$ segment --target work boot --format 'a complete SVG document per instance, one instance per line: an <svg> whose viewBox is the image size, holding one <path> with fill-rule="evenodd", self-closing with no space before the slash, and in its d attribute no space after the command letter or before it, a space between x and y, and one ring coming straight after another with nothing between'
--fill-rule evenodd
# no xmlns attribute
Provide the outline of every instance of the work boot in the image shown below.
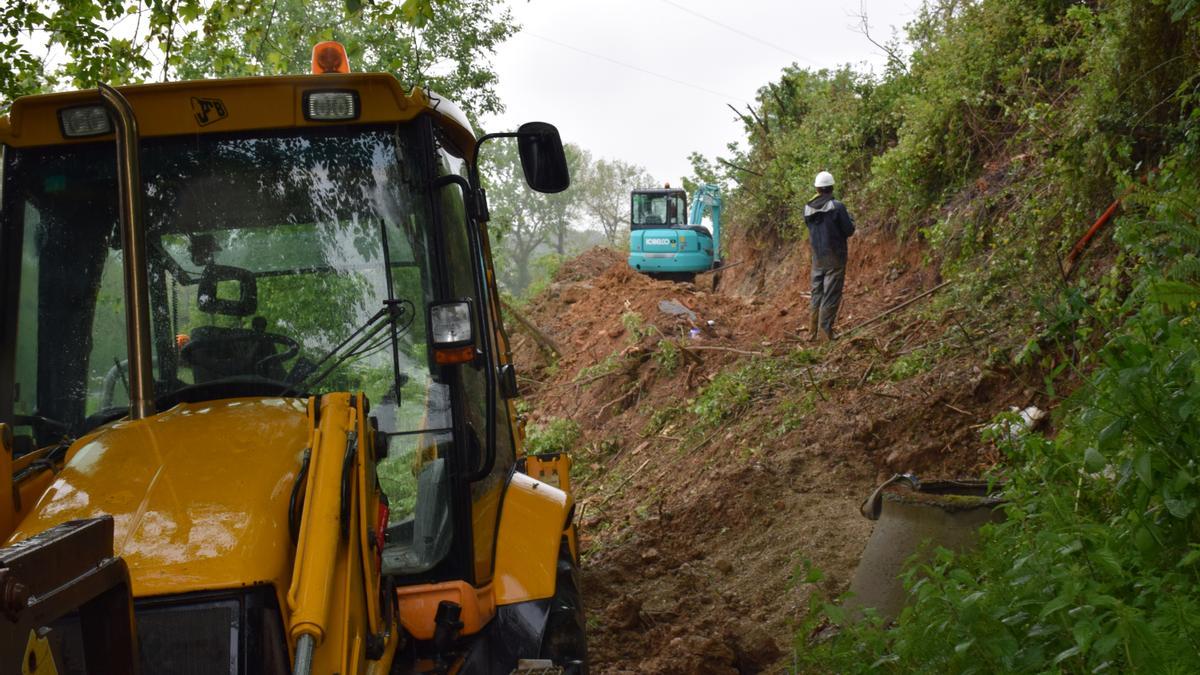
<svg viewBox="0 0 1200 675"><path fill-rule="evenodd" d="M835 340L835 336L832 328L828 329L820 329L821 343L829 343Z"/></svg>
<svg viewBox="0 0 1200 675"><path fill-rule="evenodd" d="M817 341L819 334L819 318L820 314L818 309L814 309L811 313L809 332L808 341Z"/></svg>

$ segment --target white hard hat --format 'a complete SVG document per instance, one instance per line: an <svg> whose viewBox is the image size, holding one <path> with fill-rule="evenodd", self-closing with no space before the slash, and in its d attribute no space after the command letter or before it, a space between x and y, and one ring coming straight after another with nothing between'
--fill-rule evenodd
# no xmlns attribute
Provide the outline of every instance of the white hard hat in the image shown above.
<svg viewBox="0 0 1200 675"><path fill-rule="evenodd" d="M814 182L814 187L820 188L823 187L832 187L834 184L834 178L832 174L826 171L821 171L816 176Z"/></svg>

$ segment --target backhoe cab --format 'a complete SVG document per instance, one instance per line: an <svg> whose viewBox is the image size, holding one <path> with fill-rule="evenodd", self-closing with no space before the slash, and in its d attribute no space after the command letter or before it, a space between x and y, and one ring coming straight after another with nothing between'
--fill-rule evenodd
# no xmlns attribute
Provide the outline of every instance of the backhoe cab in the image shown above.
<svg viewBox="0 0 1200 675"><path fill-rule="evenodd" d="M51 613L25 595L7 603L3 645L28 645L21 664L0 662L0 672L19 672L33 653L60 673L113 672L91 654L104 637L133 643L141 673L434 673L587 672L568 456L525 457L512 401L517 392L492 267L477 155L488 138L516 138L528 183L536 190L561 191L569 181L558 131L543 122L479 139L455 104L420 88L406 93L390 74L351 74L339 45L325 43L314 51L314 75L153 84L25 97L0 122L0 473L0 533L14 549L0 549L0 568L22 545L66 559L85 554L128 570L127 584L81 577L94 567L14 570L26 588L71 580L98 593L130 593L135 626L124 634L105 630L81 595L66 595ZM50 535L80 529L112 534L101 539Z"/></svg>
<svg viewBox="0 0 1200 675"><path fill-rule="evenodd" d="M720 226L722 201L719 189L716 185L700 184L694 192L690 210L687 209L687 196L684 190L671 188L634 190L631 195L631 227L629 265L636 270L656 278L692 282L697 273L713 270L722 266L720 247ZM712 231L702 225L706 210L711 217Z"/></svg>

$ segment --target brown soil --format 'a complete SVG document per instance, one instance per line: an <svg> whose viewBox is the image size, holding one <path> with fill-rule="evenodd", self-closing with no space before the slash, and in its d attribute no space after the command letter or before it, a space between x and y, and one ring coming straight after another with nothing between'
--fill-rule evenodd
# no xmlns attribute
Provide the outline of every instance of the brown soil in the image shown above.
<svg viewBox="0 0 1200 675"><path fill-rule="evenodd" d="M872 525L859 514L859 503L887 476L904 470L928 478L972 478L994 463L995 451L980 441L979 430L997 411L1034 402L1010 374L986 369L987 348L1007 339L977 311L964 307L934 319L921 316L926 299L859 332L848 330L940 282L919 245L905 245L884 234L866 232L853 239L841 325L845 336L829 346L814 347L808 341L807 254L805 242L756 244L734 236L718 293L704 274L695 285L656 281L629 270L620 254L596 248L565 264L549 289L526 308L527 316L556 341L564 354L554 366L533 340L514 325L514 352L534 424L570 417L582 427L584 437L576 453L584 587L593 670L599 673L749 673L787 669L797 626L807 615L809 595L817 589L833 597L846 589ZM752 359L793 358L800 348L811 348L816 361L793 380L750 384L750 402L732 419L708 427L686 408L720 372L733 372ZM929 368L900 380L894 363L929 353ZM798 583L794 576L807 560L825 573L818 585ZM676 368L668 369L660 339L683 347ZM661 301L673 301L695 312L695 319L661 312Z"/></svg>

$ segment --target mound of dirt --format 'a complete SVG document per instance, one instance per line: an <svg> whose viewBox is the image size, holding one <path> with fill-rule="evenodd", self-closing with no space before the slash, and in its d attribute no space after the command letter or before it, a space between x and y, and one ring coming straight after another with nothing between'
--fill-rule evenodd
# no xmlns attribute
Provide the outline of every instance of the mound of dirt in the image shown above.
<svg viewBox="0 0 1200 675"><path fill-rule="evenodd" d="M562 283L585 280L602 274L614 266L624 264L625 260L624 256L613 249L601 246L596 246L574 257L564 261L556 272L555 281Z"/></svg>
<svg viewBox="0 0 1200 675"><path fill-rule="evenodd" d="M525 315L559 346L557 359L517 326L513 328L513 351L534 424L557 418L572 418L583 431L576 458L584 585L594 673L749 673L777 669L789 662L797 625L807 616L810 593L835 596L846 589L872 525L857 510L877 482L900 470L943 479L976 476L997 458L979 439L979 429L1000 409L1033 401L1008 373L988 371L981 316L964 308L960 316L925 318L910 310L898 311L860 331L849 330L938 284L937 274L922 264L926 251L869 232L852 242L841 325L847 336L826 347L808 343L807 254L802 243L766 245L735 238L717 292L707 274L691 285L655 280L628 269L622 254L597 248L565 263L548 289L525 308ZM709 420L713 395L707 387L741 397L731 417ZM825 572L819 583L802 583L799 574L809 564Z"/></svg>

